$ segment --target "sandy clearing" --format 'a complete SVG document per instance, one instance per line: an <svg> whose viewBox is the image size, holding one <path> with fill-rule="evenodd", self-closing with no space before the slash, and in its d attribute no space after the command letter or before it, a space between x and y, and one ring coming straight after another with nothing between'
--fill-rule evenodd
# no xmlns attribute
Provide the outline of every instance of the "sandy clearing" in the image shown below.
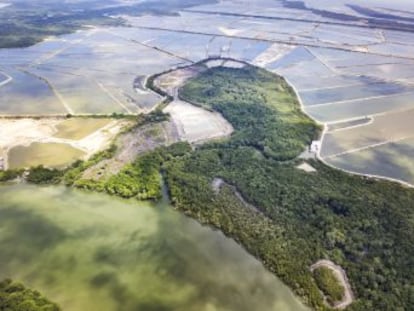
<svg viewBox="0 0 414 311"><path fill-rule="evenodd" d="M274 62L280 59L284 56L290 52L295 48L294 46L275 43L259 55L253 60L253 64L260 67L264 67L269 64Z"/></svg>
<svg viewBox="0 0 414 311"><path fill-rule="evenodd" d="M169 104L164 110L164 112L169 113L176 127L181 140L196 144L205 142L209 140L223 138L230 136L233 131L233 128L229 122L219 113L209 111L180 100L176 100Z"/></svg>
<svg viewBox="0 0 414 311"><path fill-rule="evenodd" d="M351 304L354 300L354 295L350 284L346 274L345 270L341 267L329 260L320 260L313 264L310 268L311 272L318 268L324 267L330 269L334 274L337 279L345 289L344 296L342 300L334 305L334 309L344 309Z"/></svg>
<svg viewBox="0 0 414 311"><path fill-rule="evenodd" d="M130 124L130 121L120 120L114 120L107 125L84 138L78 141L74 141L71 145L86 152L87 156L85 157L89 157L95 153L108 147L111 143L114 137L124 128Z"/></svg>
<svg viewBox="0 0 414 311"><path fill-rule="evenodd" d="M226 60L223 65L223 67L229 68L240 69L245 67L246 65L246 64L241 62L229 60Z"/></svg>
<svg viewBox="0 0 414 311"><path fill-rule="evenodd" d="M4 167L8 169L8 154L10 149L19 146L28 146L34 142L41 143L57 143L69 145L84 152L86 158L99 151L104 149L109 146L112 140L120 130L126 126L126 121L115 120L91 134L80 140L74 140L55 137L53 136L57 131L56 126L66 119L27 119L18 119L12 120L6 119L0 120L0 158L4 158Z"/></svg>
<svg viewBox="0 0 414 311"><path fill-rule="evenodd" d="M213 59L208 61L204 63L208 68L213 68L220 67L233 68L237 69L244 68L246 65L246 63L240 61L223 58L219 59Z"/></svg>
<svg viewBox="0 0 414 311"><path fill-rule="evenodd" d="M4 76L4 80L0 81L0 87L1 87L7 84L13 80L13 78L6 73L2 71L0 71L0 75Z"/></svg>
<svg viewBox="0 0 414 311"><path fill-rule="evenodd" d="M224 59L212 59L214 60L210 60L205 63L205 65L209 68L211 68L220 67L224 65L225 61Z"/></svg>
<svg viewBox="0 0 414 311"><path fill-rule="evenodd" d="M304 171L308 173L313 173L318 171L314 168L314 167L309 164L305 162L303 162L303 163L297 166L296 168L300 170Z"/></svg>
<svg viewBox="0 0 414 311"><path fill-rule="evenodd" d="M162 89L170 95L175 97L176 90L184 84L188 80L202 72L206 70L206 68L201 66L190 66L192 67L181 68L162 75L158 77L155 81L155 85Z"/></svg>
<svg viewBox="0 0 414 311"><path fill-rule="evenodd" d="M187 141L194 144L202 143L214 139L224 138L230 136L233 131L233 127L221 114L204 109L184 101L177 99L179 88L183 86L187 80L196 76L207 69L203 66L188 66L188 67L177 69L160 76L155 81L156 85L172 96L176 99L165 108L163 112L171 114L171 120L175 127L180 141ZM205 62L208 68L211 63L216 65L216 60ZM218 60L219 64L222 65L229 60ZM235 66L239 62L231 62L230 65Z"/></svg>
<svg viewBox="0 0 414 311"><path fill-rule="evenodd" d="M215 194L218 194L220 191L221 186L224 184L224 180L220 178L214 178L211 185L213 190Z"/></svg>
<svg viewBox="0 0 414 311"><path fill-rule="evenodd" d="M220 26L219 28L218 26L218 30L227 36L235 36L243 32L245 30L241 29L229 28Z"/></svg>

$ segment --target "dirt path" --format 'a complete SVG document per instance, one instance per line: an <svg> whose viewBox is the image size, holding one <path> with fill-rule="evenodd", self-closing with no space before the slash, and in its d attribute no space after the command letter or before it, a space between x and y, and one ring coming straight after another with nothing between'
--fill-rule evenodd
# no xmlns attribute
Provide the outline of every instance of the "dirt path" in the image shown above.
<svg viewBox="0 0 414 311"><path fill-rule="evenodd" d="M334 308L337 309L344 309L351 304L354 300L354 295L350 284L346 274L345 270L341 267L329 260L320 260L314 264L310 268L311 272L318 268L324 267L330 269L334 274L337 279L341 284L344 288L344 295L343 299L339 302L335 303Z"/></svg>

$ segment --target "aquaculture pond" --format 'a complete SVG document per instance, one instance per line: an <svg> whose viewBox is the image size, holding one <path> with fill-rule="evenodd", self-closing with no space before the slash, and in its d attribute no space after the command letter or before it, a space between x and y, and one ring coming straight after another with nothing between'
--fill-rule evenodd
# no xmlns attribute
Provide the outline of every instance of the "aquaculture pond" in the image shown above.
<svg viewBox="0 0 414 311"><path fill-rule="evenodd" d="M22 185L0 186L0 279L11 277L41 291L68 311L91 310L109 311L116 310L158 310L206 311L221 310L248 311L255 310L298 311L307 310L293 295L290 290L236 243L219 232L203 226L175 211L166 202L155 205L134 201L126 201L99 194L85 193L62 187L39 187Z"/></svg>
<svg viewBox="0 0 414 311"><path fill-rule="evenodd" d="M70 164L84 156L84 152L67 144L59 143L39 143L35 142L27 146L16 146L9 150L8 157L9 159L8 164L10 169L23 168L28 168L33 166L44 165L48 167L61 168L67 167Z"/></svg>

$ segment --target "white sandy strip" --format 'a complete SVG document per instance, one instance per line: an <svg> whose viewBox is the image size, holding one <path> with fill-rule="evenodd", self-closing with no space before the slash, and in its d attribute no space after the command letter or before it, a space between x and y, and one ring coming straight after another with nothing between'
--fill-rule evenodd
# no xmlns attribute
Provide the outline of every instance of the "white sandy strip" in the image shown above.
<svg viewBox="0 0 414 311"><path fill-rule="evenodd" d="M354 300L354 295L345 271L339 266L329 260L320 260L314 264L309 269L313 272L315 269L323 267L330 269L334 274L337 279L341 284L344 288L344 295L343 299L339 302L335 304L334 309L343 309L350 305Z"/></svg>
<svg viewBox="0 0 414 311"><path fill-rule="evenodd" d="M241 29L238 29L222 27L218 27L218 30L227 36L234 36L239 34L245 30Z"/></svg>
<svg viewBox="0 0 414 311"><path fill-rule="evenodd" d="M5 76L5 80L1 81L0 83L0 87L1 87L9 83L14 79L6 73L2 71L0 71L0 75L1 74Z"/></svg>
<svg viewBox="0 0 414 311"><path fill-rule="evenodd" d="M254 59L252 63L257 66L261 67L265 67L265 66L278 60L289 53L290 52L297 47L290 45L285 45L277 43L275 43L270 46L270 47L260 54Z"/></svg>
<svg viewBox="0 0 414 311"><path fill-rule="evenodd" d="M102 150L108 147L111 143L113 139L125 126L130 121L114 120L102 128L98 130L86 137L78 141L73 141L72 146L76 148L80 149L86 152L86 157L89 157L98 151Z"/></svg>
<svg viewBox="0 0 414 311"><path fill-rule="evenodd" d="M312 166L308 163L304 162L303 163L297 166L296 167L296 168L306 172L309 173L317 172L317 170Z"/></svg>

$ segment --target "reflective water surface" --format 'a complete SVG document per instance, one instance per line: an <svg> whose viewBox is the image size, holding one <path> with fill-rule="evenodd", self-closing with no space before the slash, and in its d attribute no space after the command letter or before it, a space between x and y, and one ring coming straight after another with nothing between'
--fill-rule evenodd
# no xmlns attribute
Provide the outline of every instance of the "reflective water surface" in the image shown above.
<svg viewBox="0 0 414 311"><path fill-rule="evenodd" d="M58 303L67 311L95 310L106 311L118 310L127 311L175 310L190 311L234 310L240 311L265 310L294 311L307 310L277 278L263 268L261 264L238 245L218 232L205 227L175 211L168 204L153 205L132 201L124 201L102 195L85 193L61 187L39 187L19 185L0 187L0 278L11 277L39 290Z"/></svg>

